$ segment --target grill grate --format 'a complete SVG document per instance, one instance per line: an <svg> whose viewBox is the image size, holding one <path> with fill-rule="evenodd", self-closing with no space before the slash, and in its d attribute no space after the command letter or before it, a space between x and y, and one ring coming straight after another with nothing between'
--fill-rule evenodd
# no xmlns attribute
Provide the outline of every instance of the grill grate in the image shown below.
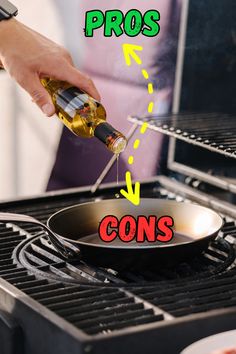
<svg viewBox="0 0 236 354"><path fill-rule="evenodd" d="M234 249L223 239L212 244L206 253L188 263L183 263L173 269L162 269L157 272L145 271L137 273L131 272L125 272L118 274L114 271L96 268L76 260L69 263L55 251L44 233L36 227L21 225L21 227L12 226L8 227L1 226L1 241L4 246L2 249L9 258L0 270L2 277L39 302L88 334L93 335L99 333L103 333L131 326L164 320L166 313L175 317L205 310L209 304L206 300L210 299L213 295L207 286L212 278L212 291L217 290L216 302L211 302L212 308L224 307L225 289L229 291L230 297L228 304L234 304L234 295L231 278L224 278L215 283L216 279L227 269L231 266L235 259ZM22 210L19 211L32 215L45 222L48 217L63 205L52 207ZM226 222L223 231L232 236L236 228L232 221ZM176 200L176 195L159 191L159 197L168 197ZM221 284L225 287L220 291Z"/></svg>
<svg viewBox="0 0 236 354"><path fill-rule="evenodd" d="M149 284L152 282L169 280L178 278L178 279L190 277L192 279L201 277L202 278L221 273L230 267L234 261L235 257L234 249L220 237L217 241L211 243L211 245L205 253L191 260L187 263L181 263L173 268L167 268L165 267L153 272L148 270L138 271L127 271L119 273L113 270L98 268L94 267L76 259L68 261L54 250L50 253L52 246L44 233L40 233L23 241L15 250L15 262L26 268L30 272L42 277L51 279L60 282L62 278L64 283L87 285L87 284L99 286L104 283L114 286L125 286L131 283L134 285L142 283L142 285ZM54 254L57 254L56 258Z"/></svg>
<svg viewBox="0 0 236 354"><path fill-rule="evenodd" d="M236 158L236 119L235 115L215 113L181 113L177 114L173 114L158 116L153 115L146 117L130 117L129 120L134 123L141 125L145 122L147 122L149 128L187 142L207 149L216 152L235 158Z"/></svg>
<svg viewBox="0 0 236 354"><path fill-rule="evenodd" d="M236 294L234 286L236 280L235 253L236 226L234 221L225 218L225 225L217 240L213 242L205 254L199 256L186 263L182 263L173 268L163 268L154 272L147 270L140 272L129 271L118 273L114 270L100 269L76 260L67 261L55 250L48 240L46 235L39 228L23 224L19 226L13 225L0 225L0 276L48 309L54 312L84 332L92 336L101 333L106 334L124 328L151 323L165 322L164 320L214 309L228 307L236 305ZM36 217L43 222L53 213L63 207L74 204L79 201L72 198L57 202L55 197L53 202L46 205L34 203L30 205L3 209L7 211L25 213ZM179 200L184 198L162 188L155 188L154 196L161 198L175 199Z"/></svg>
<svg viewBox="0 0 236 354"><path fill-rule="evenodd" d="M134 297L128 296L125 292L118 288L106 288L103 283L99 288L87 285L86 287L82 285L65 284L66 272L56 273L60 277L60 282L50 281L49 274L44 273L44 279L39 277L40 273L36 275L26 269L20 262L15 262L18 252L18 248L12 253L10 252L7 259L0 262L0 276L19 289L31 297L87 333L90 334L104 333L108 330L113 330L133 325L159 321L163 319L162 314L155 314L152 309L146 309L143 303L136 304ZM18 247L26 241L30 234L23 235L24 231L14 231L12 227L8 228L1 225L0 232L2 243L8 240L8 236L2 236L7 233L12 238L18 238ZM55 258L53 255L57 252L53 250L52 255L54 259L54 264L45 266L38 265L39 269L44 267L44 271L52 271L54 266L59 267L65 265L66 261L58 262L59 256ZM51 259L50 253L43 248L37 247L38 257L48 257ZM95 278L90 278L87 273L86 280L96 282ZM47 249L51 252L51 246Z"/></svg>

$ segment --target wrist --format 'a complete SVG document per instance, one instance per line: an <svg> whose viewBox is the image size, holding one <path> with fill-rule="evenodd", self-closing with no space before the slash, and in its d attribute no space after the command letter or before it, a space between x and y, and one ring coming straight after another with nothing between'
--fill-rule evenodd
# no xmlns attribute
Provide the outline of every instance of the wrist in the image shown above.
<svg viewBox="0 0 236 354"><path fill-rule="evenodd" d="M9 47L9 43L11 40L17 26L17 20L13 18L9 19L0 21L0 66L1 64L3 55L4 57L5 50Z"/></svg>
<svg viewBox="0 0 236 354"><path fill-rule="evenodd" d="M15 22L17 22L17 21L13 16L12 18L3 20L0 21L0 36L2 36L2 33L9 30L9 27L10 29L13 25L14 27Z"/></svg>

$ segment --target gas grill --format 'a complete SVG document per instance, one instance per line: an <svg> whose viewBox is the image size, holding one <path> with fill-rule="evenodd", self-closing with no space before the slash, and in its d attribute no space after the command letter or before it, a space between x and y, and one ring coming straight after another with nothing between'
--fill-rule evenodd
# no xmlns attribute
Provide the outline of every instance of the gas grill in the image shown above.
<svg viewBox="0 0 236 354"><path fill-rule="evenodd" d="M202 1L183 1L172 115L129 118L134 123L140 125L146 122L149 128L169 135L170 141L168 152L168 174L141 182L141 196L174 200L179 202L200 204L220 213L224 221L224 226L205 252L176 266L161 265L158 269L122 270L99 268L78 259L66 259L56 251L45 233L40 227L27 224L0 224L0 352L4 354L90 354L119 353L176 354L195 341L207 336L236 328L236 170L235 166L236 148L236 111L233 95L235 91L235 44L234 40L235 26L235 0L227 0L227 6L220 1L204 1L204 11ZM123 185L107 184L101 186L93 196L87 187L47 194L36 198L0 203L0 211L19 213L30 215L45 223L50 215L63 208L75 204L113 198Z"/></svg>
<svg viewBox="0 0 236 354"><path fill-rule="evenodd" d="M164 198L186 202L196 202L219 211L224 218L224 227L205 253L174 267L161 267L153 272L151 269L140 271L125 270L120 273L113 269L100 269L75 259L69 261L61 256L50 243L46 235L39 227L25 224L19 225L9 224L0 226L0 241L1 245L0 276L1 317L0 326L1 344L4 353L36 353L106 353L130 352L131 345L133 353L178 353L187 345L198 339L211 334L235 328L236 310L236 208L229 204L182 183L164 176L142 183L142 193L144 197ZM120 189L115 185L104 185L93 200L89 189L83 188L73 191L62 192L33 199L1 203L1 211L21 213L33 216L43 222L54 212L67 206L92 200L96 201L112 197Z"/></svg>

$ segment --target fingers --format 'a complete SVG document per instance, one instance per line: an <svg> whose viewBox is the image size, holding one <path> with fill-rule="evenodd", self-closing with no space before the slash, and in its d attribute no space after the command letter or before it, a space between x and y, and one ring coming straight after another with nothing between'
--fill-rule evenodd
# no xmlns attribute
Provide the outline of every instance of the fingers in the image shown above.
<svg viewBox="0 0 236 354"><path fill-rule="evenodd" d="M68 82L84 91L97 100L100 101L101 99L100 95L92 80L86 75L82 73L73 66L69 63L69 62L65 61L59 65L60 69L59 71L57 66L53 68L52 69L50 74L48 70L47 70L50 77L52 77L56 79Z"/></svg>
<svg viewBox="0 0 236 354"><path fill-rule="evenodd" d="M80 71L73 67L71 67L70 70L68 70L66 74L69 77L65 80L68 82L69 82L77 87L78 87L84 91L97 100L100 101L101 99L100 95L95 85L91 79L89 77L82 73Z"/></svg>
<svg viewBox="0 0 236 354"><path fill-rule="evenodd" d="M47 117L52 116L55 112L55 108L53 104L50 96L44 87L43 87L37 74L29 73L25 75L23 80L17 80L20 85L29 93L32 98L33 102L37 104L42 111Z"/></svg>
<svg viewBox="0 0 236 354"><path fill-rule="evenodd" d="M97 100L100 101L100 96L93 82L89 77L82 73L73 66L72 59L68 58L60 58L60 61L48 62L46 70L41 67L39 71L36 71L36 68L29 68L31 69L17 74L16 81L29 93L33 100L35 104L36 103L46 116L52 116L55 112L55 108L52 102L50 95L40 82L40 77L49 77L60 80L68 82L84 91Z"/></svg>

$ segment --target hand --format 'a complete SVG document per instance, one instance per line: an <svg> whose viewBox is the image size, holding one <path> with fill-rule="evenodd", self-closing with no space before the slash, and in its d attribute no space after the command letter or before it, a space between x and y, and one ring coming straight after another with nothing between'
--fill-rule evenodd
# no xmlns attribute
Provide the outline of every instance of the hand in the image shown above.
<svg viewBox="0 0 236 354"><path fill-rule="evenodd" d="M39 78L46 77L66 81L73 85L82 89L96 99L100 100L99 94L93 82L89 77L82 73L73 66L73 62L70 55L65 49L19 22L13 18L12 19L0 22L0 61L2 66L16 81L20 85L29 93L33 100L48 117L55 113L55 108L48 93L41 83Z"/></svg>
<svg viewBox="0 0 236 354"><path fill-rule="evenodd" d="M217 350L211 353L214 354L236 354L236 348L229 348L227 349Z"/></svg>

